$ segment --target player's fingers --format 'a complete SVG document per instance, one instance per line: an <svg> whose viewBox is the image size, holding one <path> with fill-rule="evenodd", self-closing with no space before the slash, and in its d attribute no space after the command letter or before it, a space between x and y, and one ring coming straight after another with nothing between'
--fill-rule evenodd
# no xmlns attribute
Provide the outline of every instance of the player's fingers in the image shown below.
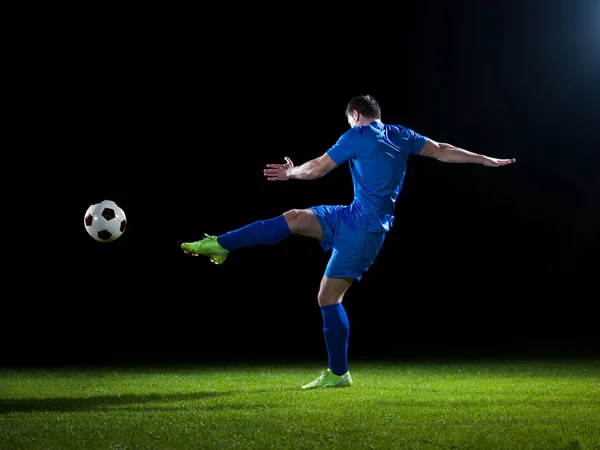
<svg viewBox="0 0 600 450"><path fill-rule="evenodd" d="M290 158L286 156L285 158L284 156L284 158L289 165L292 166L293 166L293 164Z"/></svg>
<svg viewBox="0 0 600 450"><path fill-rule="evenodd" d="M266 167L269 168L277 168L281 165L279 164L267 164Z"/></svg>

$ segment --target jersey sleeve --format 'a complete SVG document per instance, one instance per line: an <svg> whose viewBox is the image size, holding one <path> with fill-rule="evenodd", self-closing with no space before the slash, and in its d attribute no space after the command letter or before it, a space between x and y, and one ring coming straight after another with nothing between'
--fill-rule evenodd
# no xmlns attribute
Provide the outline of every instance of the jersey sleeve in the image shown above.
<svg viewBox="0 0 600 450"><path fill-rule="evenodd" d="M351 129L342 135L338 140L327 152L330 157L338 166L354 157L358 152L359 148L357 140L357 130Z"/></svg>
<svg viewBox="0 0 600 450"><path fill-rule="evenodd" d="M409 128L405 128L409 135L410 143L410 154L417 154L420 152L428 138L420 134Z"/></svg>

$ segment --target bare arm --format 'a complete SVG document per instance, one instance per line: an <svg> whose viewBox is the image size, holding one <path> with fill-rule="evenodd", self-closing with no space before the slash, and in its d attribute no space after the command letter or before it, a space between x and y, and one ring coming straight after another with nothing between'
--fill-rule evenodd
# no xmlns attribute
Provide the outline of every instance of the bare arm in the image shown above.
<svg viewBox="0 0 600 450"><path fill-rule="evenodd" d="M269 181L284 181L289 179L306 180L313 180L322 177L338 166L336 164L326 152L319 157L308 161L299 166L294 166L290 158L285 156L286 164L267 164L264 174Z"/></svg>
<svg viewBox="0 0 600 450"><path fill-rule="evenodd" d="M431 157L443 162L450 163L467 163L482 164L491 167L498 167L513 163L516 161L514 158L504 159L493 158L485 155L472 152L466 150L446 143L439 143L428 138L420 152L419 155Z"/></svg>

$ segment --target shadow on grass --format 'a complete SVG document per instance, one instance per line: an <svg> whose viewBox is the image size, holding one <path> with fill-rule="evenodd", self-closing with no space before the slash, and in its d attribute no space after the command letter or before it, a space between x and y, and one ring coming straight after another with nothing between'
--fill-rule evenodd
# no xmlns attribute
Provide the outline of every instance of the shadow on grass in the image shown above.
<svg viewBox="0 0 600 450"><path fill-rule="evenodd" d="M4 414L16 412L42 412L46 411L55 412L93 411L110 409L125 410L133 409L133 405L159 403L163 404L177 402L196 402L200 400L207 400L219 397L240 394L247 394L247 392L237 391L227 392L200 392L173 394L151 394L139 395L135 394L117 395L106 395L78 398L61 397L40 399L18 399L0 400L0 414ZM182 405L176 409L195 409L200 407L197 402L192 405ZM174 409L162 404L158 409ZM216 409L212 404L205 409Z"/></svg>

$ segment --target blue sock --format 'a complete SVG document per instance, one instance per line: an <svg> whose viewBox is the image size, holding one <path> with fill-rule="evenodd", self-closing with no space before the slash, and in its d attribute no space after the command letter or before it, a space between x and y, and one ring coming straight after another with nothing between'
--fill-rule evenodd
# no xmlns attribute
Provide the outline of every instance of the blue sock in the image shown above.
<svg viewBox="0 0 600 450"><path fill-rule="evenodd" d="M349 324L346 312L341 303L321 307L323 319L323 328L328 354L328 366L335 375L344 375L348 370L347 354L349 331Z"/></svg>
<svg viewBox="0 0 600 450"><path fill-rule="evenodd" d="M286 238L292 234L283 214L279 216L268 220L264 220L257 221L236 230L231 231L217 237L218 243L224 248L230 251L240 248L261 245L269 245L274 244Z"/></svg>

